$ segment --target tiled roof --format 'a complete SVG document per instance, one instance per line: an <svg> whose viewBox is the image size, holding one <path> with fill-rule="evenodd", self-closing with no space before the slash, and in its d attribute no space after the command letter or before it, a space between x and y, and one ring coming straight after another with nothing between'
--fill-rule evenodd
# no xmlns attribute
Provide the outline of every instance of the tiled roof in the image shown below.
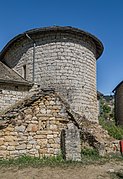
<svg viewBox="0 0 123 179"><path fill-rule="evenodd" d="M53 26L49 27L37 28L35 29L29 30L23 33L16 36L6 44L6 45L3 49L0 54L0 59L4 61L3 57L5 53L9 48L14 43L20 39L25 37L26 39L26 34L32 35L35 34L40 33L44 33L42 34L49 32L47 33L52 32L50 33L55 32L61 32L70 33L78 35L85 35L91 38L95 44L96 46L96 55L97 53L96 58L98 59L101 55L103 51L104 48L103 45L99 39L93 35L87 32L80 29L69 26Z"/></svg>
<svg viewBox="0 0 123 179"><path fill-rule="evenodd" d="M13 70L11 69L3 63L0 61L0 83L14 83L18 84L29 85L30 87L31 84L23 78L17 73Z"/></svg>

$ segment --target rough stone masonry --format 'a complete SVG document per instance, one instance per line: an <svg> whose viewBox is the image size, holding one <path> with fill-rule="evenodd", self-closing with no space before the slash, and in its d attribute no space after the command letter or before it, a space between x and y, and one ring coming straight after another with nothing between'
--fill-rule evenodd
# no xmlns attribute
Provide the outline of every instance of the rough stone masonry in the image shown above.
<svg viewBox="0 0 123 179"><path fill-rule="evenodd" d="M17 106L17 100L24 98L21 102L19 108L14 105L13 110L9 110L2 116L1 121L4 120L4 125L0 124L1 129L0 132L0 158L6 158L17 157L24 154L38 157L47 156L55 156L61 153L62 143L61 139L63 130L64 132L64 148L62 151L66 159L75 160L81 160L81 148L80 133L79 129L84 119L93 122L98 122L97 103L96 78L96 61L101 55L103 51L103 45L97 38L89 33L73 27L61 27L53 26L55 27L40 28L27 31L13 38L3 49L0 54L0 58L2 67L7 72L4 76L5 79L2 80L0 75L0 89L1 87L0 96L1 98L0 105L4 107L11 106L10 101ZM43 92L55 90L55 95L54 93L36 98L36 100L32 94L35 87ZM60 94L65 100L69 107L69 111L63 101L56 94ZM25 98L26 94L31 102L27 103ZM13 82L12 74L15 77ZM73 126L72 129L68 127Z"/></svg>
<svg viewBox="0 0 123 179"><path fill-rule="evenodd" d="M7 65L11 68L15 70L28 81L32 81L40 86L41 89L48 88L53 88L57 91L61 93L67 100L71 106L74 111L84 116L89 120L98 122L97 105L96 78L96 59L99 58L103 50L103 46L101 42L94 36L88 33L76 28L70 27L59 27L55 26L53 27L42 28L30 30L18 35L9 42L2 51L0 57L1 61Z"/></svg>
<svg viewBox="0 0 123 179"><path fill-rule="evenodd" d="M81 144L79 135L79 131L77 127L77 121L73 120L69 114L69 108L59 95L54 92L47 93L41 92L37 92L39 93L34 94L22 101L17 104L4 115L1 117L0 124L0 157L5 159L9 158L18 157L22 155L29 155L34 157L53 156L61 155L62 152L66 157L66 159L73 160L80 160L81 158L80 154L81 150ZM65 145L63 150L62 146L61 135L62 130L66 130L66 136L64 136ZM70 131L73 131L73 136L71 140L71 138ZM75 131L75 136L74 134Z"/></svg>

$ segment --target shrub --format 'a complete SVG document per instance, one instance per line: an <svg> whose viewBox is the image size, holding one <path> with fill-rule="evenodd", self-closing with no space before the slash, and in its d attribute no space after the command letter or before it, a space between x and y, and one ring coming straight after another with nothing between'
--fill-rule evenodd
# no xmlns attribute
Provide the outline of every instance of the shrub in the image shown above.
<svg viewBox="0 0 123 179"><path fill-rule="evenodd" d="M108 131L108 134L116 139L120 140L123 139L123 128L115 125L116 124L112 121L106 121L102 118L100 118L99 121L100 125L106 130Z"/></svg>
<svg viewBox="0 0 123 179"><path fill-rule="evenodd" d="M97 150L92 148L84 148L81 150L81 154L82 158L87 158L92 160L96 160L100 158L99 154Z"/></svg>

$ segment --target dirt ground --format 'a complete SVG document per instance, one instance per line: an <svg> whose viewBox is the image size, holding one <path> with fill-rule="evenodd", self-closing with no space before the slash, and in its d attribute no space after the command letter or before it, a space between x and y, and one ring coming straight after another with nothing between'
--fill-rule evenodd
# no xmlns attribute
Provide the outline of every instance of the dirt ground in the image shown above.
<svg viewBox="0 0 123 179"><path fill-rule="evenodd" d="M116 162L111 161L113 162L102 164L104 165L96 165L98 164L92 165L88 165L64 167L49 167L31 168L31 167L19 169L15 167L7 168L0 168L0 179L111 179L111 176L110 176L112 172L116 172L122 169L123 171L123 162L119 161L118 162L114 161Z"/></svg>

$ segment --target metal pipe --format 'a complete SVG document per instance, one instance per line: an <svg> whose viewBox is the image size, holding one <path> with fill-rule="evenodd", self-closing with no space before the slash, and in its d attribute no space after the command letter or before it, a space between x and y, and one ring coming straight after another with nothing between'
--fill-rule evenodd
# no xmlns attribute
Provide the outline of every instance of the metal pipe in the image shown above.
<svg viewBox="0 0 123 179"><path fill-rule="evenodd" d="M35 79L35 49L36 45L37 44L33 43L33 83Z"/></svg>
<svg viewBox="0 0 123 179"><path fill-rule="evenodd" d="M33 83L35 79L35 50L36 44L34 40L26 33L27 34L25 34L27 38L33 42L33 64L32 62L33 68L33 74L31 75L33 75L32 79Z"/></svg>

